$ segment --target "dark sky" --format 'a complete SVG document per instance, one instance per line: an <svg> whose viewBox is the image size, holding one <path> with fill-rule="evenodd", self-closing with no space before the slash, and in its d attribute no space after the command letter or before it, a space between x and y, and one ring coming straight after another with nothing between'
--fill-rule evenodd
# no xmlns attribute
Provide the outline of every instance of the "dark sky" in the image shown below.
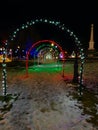
<svg viewBox="0 0 98 130"><path fill-rule="evenodd" d="M24 24L28 21L30 21L36 18L50 18L54 20L59 20L63 23L64 23L66 27L75 32L83 42L88 44L90 35L90 27L93 22L94 26L94 35L95 45L97 48L98 40L97 33L98 35L98 13L97 0L89 1L77 0L79 1L72 0L64 1L59 0L57 1L49 0L51 1L46 0L42 1L35 0L37 1L31 0L4 0L4 1L0 3L0 37L2 38L6 37L7 33L12 29L15 28L15 29L20 25Z"/></svg>

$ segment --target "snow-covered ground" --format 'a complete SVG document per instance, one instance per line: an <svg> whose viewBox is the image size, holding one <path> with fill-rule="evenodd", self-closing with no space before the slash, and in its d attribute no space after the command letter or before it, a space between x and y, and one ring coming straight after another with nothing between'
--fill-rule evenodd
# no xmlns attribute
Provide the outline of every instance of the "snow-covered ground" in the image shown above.
<svg viewBox="0 0 98 130"><path fill-rule="evenodd" d="M93 126L93 124L87 122L87 119L91 118L90 117L90 115L84 114L83 113L82 105L81 102L76 99L74 99L70 93L76 90L74 90L75 85L72 85L69 81L69 83L64 81L60 73L35 73L37 72L30 74L28 78L23 77L25 76L14 75L10 77L9 75L7 82L8 82L8 87L7 89L8 93L14 94L18 94L19 95L16 101L13 102L13 106L12 107L9 111L1 112L0 111L0 115L2 118L0 121L0 130L98 130L98 127ZM2 85L0 88L0 93L2 96ZM2 104L1 101L0 104Z"/></svg>

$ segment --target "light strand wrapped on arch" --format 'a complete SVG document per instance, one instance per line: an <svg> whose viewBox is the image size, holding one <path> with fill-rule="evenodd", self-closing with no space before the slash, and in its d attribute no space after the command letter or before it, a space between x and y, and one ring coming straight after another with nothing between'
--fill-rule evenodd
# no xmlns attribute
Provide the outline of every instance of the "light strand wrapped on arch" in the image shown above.
<svg viewBox="0 0 98 130"><path fill-rule="evenodd" d="M42 19L38 19L32 20L29 22L27 20L26 24L22 24L22 26L18 28L14 31L10 37L10 38L11 41L15 40L16 36L17 38L17 33L22 30L27 29L29 27L38 23L46 23L51 24L55 26L61 30L64 31L66 31L70 36L71 37L73 38L79 50L81 62L85 63L84 62L85 57L84 52L84 51L82 47L82 45L80 41L76 35L75 36L74 32L69 29L68 30L65 26L65 24L61 24L61 22L59 21L44 19L40 18Z"/></svg>
<svg viewBox="0 0 98 130"><path fill-rule="evenodd" d="M34 43L31 47L27 52L26 57L26 74L28 77L28 63L29 55L32 49L34 48L39 44L44 42L47 43L45 42L52 43L57 46L60 51L61 53L62 51L62 55L63 59L61 60L65 60L65 55L64 51L61 46L52 40L41 40L39 41Z"/></svg>
<svg viewBox="0 0 98 130"><path fill-rule="evenodd" d="M64 24L60 24L62 23L59 21L45 19L40 18L42 19L39 19L31 20L29 23L28 20L26 24L22 24L22 26L21 27L16 29L12 34L10 37L10 41L11 39L13 41L16 37L18 32L22 30L26 29L31 26L36 24L37 23L46 23L51 24L55 26L60 29L60 30L65 31L70 34L68 35L73 38L78 48L80 55L81 64L80 67L80 74L79 78L80 82L79 80L80 84L81 87L82 85L81 86L83 79L83 75L82 77L83 73L83 70L84 66L83 68L85 58L84 49L83 51L82 45L80 41L76 35L75 36L74 32L66 28Z"/></svg>

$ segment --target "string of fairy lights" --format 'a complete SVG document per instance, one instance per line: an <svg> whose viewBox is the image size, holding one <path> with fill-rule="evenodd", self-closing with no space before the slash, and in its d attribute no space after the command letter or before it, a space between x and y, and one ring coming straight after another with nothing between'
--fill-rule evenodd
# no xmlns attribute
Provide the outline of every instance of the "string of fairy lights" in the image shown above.
<svg viewBox="0 0 98 130"><path fill-rule="evenodd" d="M82 93L81 89L82 91L83 80L83 71L84 67L83 64L84 66L85 56L84 51L82 47L82 45L80 41L76 35L75 35L73 31L71 31L65 27L65 25L60 23L59 21L50 20L46 19L34 19L36 20L31 20L29 23L27 20L26 24L22 24L22 26L16 29L12 34L9 39L12 41L14 41L17 36L17 33L22 30L26 29L31 26L36 24L37 23L46 23L51 24L59 28L60 30L65 31L70 34L68 35L73 38L78 48L80 55L80 59L81 63L79 73L79 78L78 76L79 80L79 91L81 95ZM6 85L6 81L5 83L6 75L5 68L3 65L3 72L4 70L3 75L4 79L3 77L4 81L3 79L4 93L5 95L6 93L5 87ZM4 63L3 63L4 65L6 64ZM5 53L5 50L4 51Z"/></svg>
<svg viewBox="0 0 98 130"><path fill-rule="evenodd" d="M6 98L7 92L7 76L6 65L7 51L7 40L3 42L3 53L2 66L2 82L3 92L3 96L5 96Z"/></svg>

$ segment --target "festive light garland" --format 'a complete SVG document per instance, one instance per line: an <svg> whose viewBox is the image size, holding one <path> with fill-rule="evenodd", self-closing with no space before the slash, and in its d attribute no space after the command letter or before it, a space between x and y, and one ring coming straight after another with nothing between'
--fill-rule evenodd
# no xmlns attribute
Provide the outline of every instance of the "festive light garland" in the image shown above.
<svg viewBox="0 0 98 130"><path fill-rule="evenodd" d="M3 79L2 82L3 92L3 96L5 96L6 98L7 92L7 75L6 66L6 62L7 48L7 41L4 42L3 53L3 57L2 61L3 59L2 64L2 75Z"/></svg>
<svg viewBox="0 0 98 130"><path fill-rule="evenodd" d="M51 43L53 47L55 44L57 48L58 46L58 48L62 53L64 59L64 52L61 46L58 45L60 44L58 44L52 40L42 40L35 42L27 52L26 57L26 74L28 78L28 61L31 50L41 43L46 42L50 43L50 45Z"/></svg>
<svg viewBox="0 0 98 130"><path fill-rule="evenodd" d="M16 37L18 32L22 30L26 29L31 26L36 24L37 23L46 23L51 24L59 28L60 30L65 31L70 34L68 35L71 36L74 40L78 48L80 53L80 58L81 62L80 69L79 82L79 86L80 96L82 94L81 91L81 90L83 83L83 70L84 66L83 68L85 58L84 49L83 51L82 45L78 38L73 32L66 28L64 24L62 24L58 21L51 20L45 19L34 19L36 20L31 20L31 22L26 21L28 22L27 23L22 25L21 27L16 29L13 33L11 37L10 35L10 40L13 41Z"/></svg>

